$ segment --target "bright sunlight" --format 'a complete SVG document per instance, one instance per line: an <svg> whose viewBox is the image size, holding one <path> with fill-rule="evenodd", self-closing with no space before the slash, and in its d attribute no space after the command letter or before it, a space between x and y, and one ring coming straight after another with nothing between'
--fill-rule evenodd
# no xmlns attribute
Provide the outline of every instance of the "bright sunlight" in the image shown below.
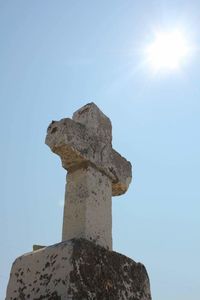
<svg viewBox="0 0 200 300"><path fill-rule="evenodd" d="M184 62L190 51L190 48L185 36L180 30L175 30L170 32L157 32L153 41L146 49L146 53L148 62L151 66L154 71L167 70L175 70L179 69Z"/></svg>

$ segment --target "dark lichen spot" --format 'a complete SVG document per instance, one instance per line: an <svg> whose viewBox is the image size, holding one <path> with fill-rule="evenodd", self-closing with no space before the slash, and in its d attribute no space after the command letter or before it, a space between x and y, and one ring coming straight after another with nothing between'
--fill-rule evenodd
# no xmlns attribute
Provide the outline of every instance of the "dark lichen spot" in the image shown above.
<svg viewBox="0 0 200 300"><path fill-rule="evenodd" d="M45 269L46 268L50 267L50 263L48 261L45 265Z"/></svg>
<svg viewBox="0 0 200 300"><path fill-rule="evenodd" d="M51 130L51 134L55 133L58 129L59 128L55 127Z"/></svg>

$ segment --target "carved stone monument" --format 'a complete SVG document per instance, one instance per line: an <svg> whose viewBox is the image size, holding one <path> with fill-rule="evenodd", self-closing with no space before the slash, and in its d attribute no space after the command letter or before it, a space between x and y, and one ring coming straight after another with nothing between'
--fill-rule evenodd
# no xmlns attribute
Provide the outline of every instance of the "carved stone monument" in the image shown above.
<svg viewBox="0 0 200 300"><path fill-rule="evenodd" d="M62 166L68 171L66 188L62 240L64 241L75 237L88 239L108 249L112 250L112 223L111 200L112 195L115 196L125 193L131 180L131 164L118 154L112 147L112 129L110 120L104 115L94 103L87 105L75 112L72 119L63 119L57 122L53 121L49 126L46 139L46 143L51 149L54 152L60 156L62 162Z"/></svg>
<svg viewBox="0 0 200 300"><path fill-rule="evenodd" d="M120 299L151 300L149 280L144 266L112 250L112 196L120 195L126 192L131 181L131 164L112 148L112 128L110 120L100 110L94 103L90 103L75 112L72 119L67 118L59 121L52 121L47 130L46 143L52 151L60 156L63 166L67 171L67 177L63 223L62 242L48 247L35 246L36 251L24 255L18 258L13 264L7 291L6 300L31 299L37 300L42 299L56 300L72 299L115 300Z"/></svg>

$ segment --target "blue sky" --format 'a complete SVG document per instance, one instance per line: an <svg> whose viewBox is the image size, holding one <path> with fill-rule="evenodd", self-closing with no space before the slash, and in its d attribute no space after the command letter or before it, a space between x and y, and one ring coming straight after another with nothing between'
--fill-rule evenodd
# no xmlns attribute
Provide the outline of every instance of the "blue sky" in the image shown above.
<svg viewBox="0 0 200 300"><path fill-rule="evenodd" d="M133 164L133 180L128 192L120 197L113 198L113 241L115 250L145 264L151 280L152 295L154 300L194 300L199 299L200 238L199 234L200 224L200 191L199 187L200 167L200 141L199 137L200 117L200 90L199 86L200 68L199 54L200 36L200 1L134 1L130 0L94 1L50 1L0 0L0 120L1 124L0 171L1 196L0 225L0 299L4 299L11 265L16 257L31 250L33 243L48 245L60 241L62 224L62 203L64 196L65 172L62 168L58 157L50 152L49 148L44 144L46 129L51 121L71 116L73 112L88 102L94 101L113 122L113 147ZM156 28L176 28L183 27L196 50L178 72L164 72L154 75L145 61L142 48L150 42Z"/></svg>

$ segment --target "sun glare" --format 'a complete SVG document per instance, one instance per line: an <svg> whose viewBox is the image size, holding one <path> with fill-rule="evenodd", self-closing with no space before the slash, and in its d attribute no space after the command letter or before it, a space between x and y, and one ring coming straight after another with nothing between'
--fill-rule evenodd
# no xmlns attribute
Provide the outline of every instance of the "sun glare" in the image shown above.
<svg viewBox="0 0 200 300"><path fill-rule="evenodd" d="M189 53L189 46L187 41L183 33L178 30L168 32L159 32L155 34L155 38L153 42L146 48L146 53L148 62L155 71L164 70L172 70L179 69L184 62Z"/></svg>

